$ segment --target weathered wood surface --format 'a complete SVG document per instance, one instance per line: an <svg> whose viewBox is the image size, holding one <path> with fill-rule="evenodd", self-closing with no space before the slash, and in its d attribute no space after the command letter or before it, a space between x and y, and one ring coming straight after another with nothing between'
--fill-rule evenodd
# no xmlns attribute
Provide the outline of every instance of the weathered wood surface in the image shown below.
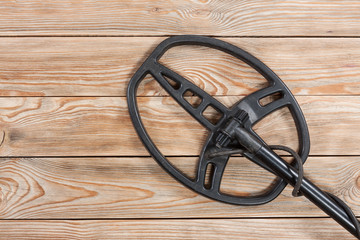
<svg viewBox="0 0 360 240"><path fill-rule="evenodd" d="M1 156L145 156L149 155L141 143L134 129L129 116L125 97L13 97L0 99ZM359 155L360 151L358 147L360 127L360 98L356 96L298 96L297 98L307 120L311 137L311 154L322 155ZM169 97L139 97L138 102L142 118L148 132L160 149L166 155L198 155L207 136L207 130L197 122ZM270 144L284 144L293 148L297 148L296 131L289 112L284 109L274 113L255 126L256 131ZM217 97L226 105L231 105L237 101L239 97Z"/></svg>
<svg viewBox="0 0 360 240"><path fill-rule="evenodd" d="M237 45L260 59L279 75L296 96L308 122L311 138L311 156L305 166L306 176L321 188L339 196L360 216L360 151L358 146L360 125L360 1L342 1L222 1L218 0L202 1L193 0L175 1L104 1L48 1L0 1L0 220L0 239L162 239L353 239L346 231L304 198L292 198L290 186L274 201L266 205L250 207L233 206L209 200L187 189L164 172L148 154L137 137L128 115L125 95L129 79L155 46L170 35L195 34L215 36ZM208 133L189 116L149 77L139 88L139 103L144 122L154 141L176 166L190 176L194 176L197 156ZM171 49L160 61L189 79L229 107L243 96L265 85L264 79L247 65L224 54L202 47L187 47ZM243 158L232 157L222 182L221 190L229 194L249 195L261 192L271 184L273 176ZM296 149L297 143L293 138L296 132L288 111L279 111L254 127L269 144L283 144Z"/></svg>
<svg viewBox="0 0 360 240"><path fill-rule="evenodd" d="M248 217L266 218L277 217L316 217L326 215L304 197L295 198L291 196L292 187L287 187L281 195L272 202L264 205L250 207L238 206L217 202L196 194L179 183L161 169L152 158L96 158L5 158L0 161L0 218L5 219L98 219L121 218L225 218ZM360 187L359 183L360 169L360 157L310 157L305 165L306 176L325 191L331 192L345 201L356 213L360 215ZM253 195L266 190L274 178L271 174L247 160L239 157L232 157L226 170L221 188L225 192L235 195ZM193 157L174 157L169 160L190 177L194 175L197 159Z"/></svg>
<svg viewBox="0 0 360 240"><path fill-rule="evenodd" d="M123 1L78 1L74 0L60 1L41 0L21 1L11 1L1 0L0 5L1 16L0 21L0 35L6 36L29 35L135 35L143 36L147 35L192 34L201 34L223 36L275 36L358 36L360 32L360 3L356 1L328 1L324 0L318 1L311 0L301 1L279 1L275 2L263 0L259 1L223 1L219 0L207 1L196 0L176 1L163 0L159 1L146 0L136 1L127 0Z"/></svg>
<svg viewBox="0 0 360 240"><path fill-rule="evenodd" d="M44 38L3 38L0 42L0 95L5 96L125 96L128 82L134 73L147 56L164 38L158 37L147 37L102 38L84 37L78 38L46 37ZM295 95L335 95L360 94L360 38L354 38L254 38L226 38L225 40L234 44L249 52L261 60L277 73L292 91ZM162 62L213 95L246 95L258 88L263 87L265 81L261 75L244 63L226 54L203 47L188 47L173 48L162 58ZM139 89L139 95L146 96L162 95L167 94L158 86L154 85L152 81L146 81Z"/></svg>
<svg viewBox="0 0 360 240"><path fill-rule="evenodd" d="M51 239L67 240L86 239L172 239L181 239L194 240L202 239L206 240L229 239L257 240L262 239L293 239L308 240L312 239L321 240L335 239L350 240L355 239L331 219L318 219L299 218L295 219L210 219L188 220L170 220L166 219L160 220L99 220L77 221L16 221L17 228L13 228L15 221L1 221L0 230L1 232L0 239Z"/></svg>

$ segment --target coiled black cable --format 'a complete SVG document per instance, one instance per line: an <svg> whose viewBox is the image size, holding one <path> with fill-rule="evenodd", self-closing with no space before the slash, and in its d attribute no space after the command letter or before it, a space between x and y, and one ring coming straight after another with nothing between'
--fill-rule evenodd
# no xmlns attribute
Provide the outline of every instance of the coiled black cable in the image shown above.
<svg viewBox="0 0 360 240"><path fill-rule="evenodd" d="M298 178L296 179L296 183L293 190L292 194L295 198L302 195L300 191L301 186L304 175L303 165L302 162L301 158L297 152L290 148L282 145L270 145L272 146L268 146L273 150L278 150L285 151L292 155L296 161L296 166L298 170ZM326 194L338 204L346 213L351 221L354 225L358 236L360 237L360 224L355 215L352 211L341 199L334 195L330 193L326 192Z"/></svg>
<svg viewBox="0 0 360 240"><path fill-rule="evenodd" d="M304 176L304 172L302 159L301 158L297 152L290 148L282 145L270 145L269 148L273 150L277 150L284 151L290 154L295 160L295 167L297 168L298 172L298 176L296 180L292 194L295 197L303 196L300 190ZM327 195L342 208L348 216L352 223L354 224L357 234L360 239L360 224L355 215L352 211L341 199L334 195L330 193L326 192ZM224 155L228 155L239 154L244 156L244 150L242 149L232 149L230 150L226 150L210 154L210 157L214 157Z"/></svg>
<svg viewBox="0 0 360 240"><path fill-rule="evenodd" d="M292 195L295 197L302 196L301 192L300 191L301 186L304 175L303 164L302 160L298 153L296 152L292 149L288 147L281 145L270 145L269 147L273 150L279 150L287 152L291 155L293 156L296 161L296 166L298 170L298 178L296 179L296 183L292 192Z"/></svg>

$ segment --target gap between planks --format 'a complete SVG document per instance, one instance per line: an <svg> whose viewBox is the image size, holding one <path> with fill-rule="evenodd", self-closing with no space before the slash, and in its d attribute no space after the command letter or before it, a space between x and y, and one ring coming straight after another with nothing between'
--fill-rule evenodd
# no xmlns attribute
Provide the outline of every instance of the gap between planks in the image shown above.
<svg viewBox="0 0 360 240"><path fill-rule="evenodd" d="M182 35L193 35L191 34L180 34L158 35L120 35L122 34L104 35L99 34L79 35L74 34L72 35L0 35L0 39L3 38L60 38L58 37L65 38L157 38L161 37L165 38ZM244 38L255 38L253 39L260 38L277 38L281 39L294 38L294 39L301 38L309 38L309 39L313 38L334 39L341 38L339 39L346 38L360 38L360 36L354 35L325 36L317 35L310 36L302 35L293 35L283 36L269 35L259 36L245 35L241 36L233 35L235 36L229 35L217 35L201 34L201 36L211 37L216 38L222 38L226 39L227 38L239 39ZM197 34L192 34L195 35Z"/></svg>
<svg viewBox="0 0 360 240"><path fill-rule="evenodd" d="M276 219L280 220L287 219L332 219L331 217L327 216L294 216L278 217L274 216L252 217L253 216L245 217L208 217L166 217L160 218L156 217L140 218L115 218L117 217L109 218L0 218L0 222L3 221L67 221L65 220L74 221L93 221L97 220L108 221L139 221L137 220L152 221L156 220L160 221L177 220L190 220L188 221L195 220L245 220L268 219Z"/></svg>

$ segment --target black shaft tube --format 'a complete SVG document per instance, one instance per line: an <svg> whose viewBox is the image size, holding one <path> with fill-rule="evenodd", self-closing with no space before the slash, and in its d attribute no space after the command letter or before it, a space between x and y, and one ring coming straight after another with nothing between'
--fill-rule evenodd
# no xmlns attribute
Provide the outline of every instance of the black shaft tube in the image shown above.
<svg viewBox="0 0 360 240"><path fill-rule="evenodd" d="M298 171L279 156L267 146L265 145L244 128L237 128L235 131L235 136L241 145L245 147L249 151L254 154L279 176L293 186L295 185L298 178ZM331 197L316 186L312 182L305 178L303 178L300 190L302 194L326 213L346 229L357 238L360 239L360 236L357 235L356 227L343 208L336 203Z"/></svg>

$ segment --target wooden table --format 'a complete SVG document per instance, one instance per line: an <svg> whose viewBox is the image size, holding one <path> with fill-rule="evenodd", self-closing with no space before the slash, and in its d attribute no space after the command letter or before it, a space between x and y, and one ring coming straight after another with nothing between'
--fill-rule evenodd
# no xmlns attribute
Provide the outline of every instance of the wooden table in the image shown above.
<svg viewBox="0 0 360 240"><path fill-rule="evenodd" d="M292 198L290 186L274 201L265 205L250 207L228 205L207 199L185 188L162 170L149 155L137 137L129 118L126 102L126 87L132 75L152 50L169 35L194 34L213 36L235 44L259 58L277 73L293 92L302 108L308 123L311 137L311 154L305 166L306 176L323 189L340 197L359 215L360 207L360 1L207 1L203 0L171 1L130 0L116 1L69 1L32 0L28 1L0 1L0 155L0 239L348 239L354 238L304 198ZM177 167L193 177L198 155L207 132L181 109L155 82L148 78L139 89L139 102L145 123L154 140ZM164 63L185 76L229 106L245 95L264 85L262 77L245 64L219 52L201 47L185 47L172 50L161 59ZM256 194L271 184L272 176L243 158L233 156L226 171L222 188L224 192L239 194ZM255 127L261 136L270 143L283 144L296 148L295 129L288 111L282 110L269 116Z"/></svg>

